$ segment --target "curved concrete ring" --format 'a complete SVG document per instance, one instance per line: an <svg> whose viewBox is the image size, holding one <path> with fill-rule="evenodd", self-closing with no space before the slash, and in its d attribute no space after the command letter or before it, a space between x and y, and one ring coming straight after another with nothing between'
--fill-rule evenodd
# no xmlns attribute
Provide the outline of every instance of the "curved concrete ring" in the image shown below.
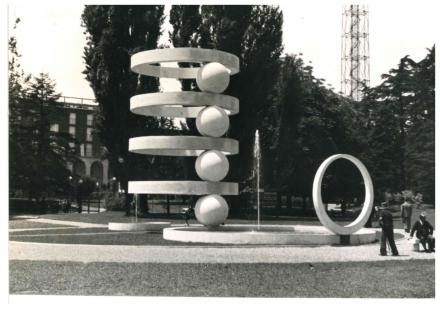
<svg viewBox="0 0 440 309"><path fill-rule="evenodd" d="M226 95L202 92L184 91L182 92L152 93L137 95L130 98L130 111L136 114L148 116L180 117L189 118L196 118L199 112L207 106L217 106L223 108L228 115L233 115L239 113L239 100L234 97Z"/></svg>
<svg viewBox="0 0 440 309"><path fill-rule="evenodd" d="M135 194L165 194L188 195L205 195L209 194L230 195L238 195L238 183L224 182L187 181L128 181L128 193Z"/></svg>
<svg viewBox="0 0 440 309"><path fill-rule="evenodd" d="M223 152L225 155L238 154L239 145L238 141L230 138L219 138L196 136L142 136L142 137L129 138L129 151L134 153L151 155L174 156L197 156L207 150L217 150Z"/></svg>
<svg viewBox="0 0 440 309"><path fill-rule="evenodd" d="M362 228L368 220L373 207L374 193L372 181L367 169L359 159L347 154L336 154L326 159L319 167L314 179L313 186L313 192L312 192L314 207L318 217L322 224L333 233L341 235L349 235L354 233ZM361 212L355 221L345 226L341 226L334 222L328 215L322 202L321 189L322 181L326 170L332 162L341 158L346 159L350 161L358 168L362 175L365 187L365 201Z"/></svg>
<svg viewBox="0 0 440 309"><path fill-rule="evenodd" d="M109 222L108 224L108 228L109 230L118 231L160 231L164 228L170 227L172 223L168 222L122 222L124 223L118 222Z"/></svg>
<svg viewBox="0 0 440 309"><path fill-rule="evenodd" d="M165 49L158 49L145 51L137 53L131 56L131 70L139 74L164 78L191 79L195 79L197 75L199 68L190 68L168 67L159 66L154 64L166 62L200 63L211 62L218 62L222 64L228 69L230 70L230 75L233 75L239 72L239 58L232 54L217 50L194 48L169 48Z"/></svg>

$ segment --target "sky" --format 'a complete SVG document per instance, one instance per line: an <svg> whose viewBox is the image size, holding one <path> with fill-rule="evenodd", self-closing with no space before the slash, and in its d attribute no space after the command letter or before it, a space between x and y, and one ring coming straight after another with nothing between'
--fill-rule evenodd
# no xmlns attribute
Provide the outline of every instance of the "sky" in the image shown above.
<svg viewBox="0 0 440 309"><path fill-rule="evenodd" d="M48 73L56 81L57 91L66 96L94 98L93 92L82 73L85 67L82 57L86 39L80 19L83 8L82 4L63 2L42 3L36 2L14 2L9 4L9 34L16 36L21 57L20 62L24 71L36 75L42 72ZM426 49L433 46L436 36L434 29L439 27L435 14L436 8L433 1L399 1L383 1L369 3L370 61L370 78L372 87L379 84L381 75L397 65L399 59L409 54L415 61L421 60L427 53ZM323 78L334 87L336 91L340 90L342 7L343 1L281 1L279 3L284 15L283 34L284 52L291 54L303 54L303 59L314 67L314 75L319 78ZM178 83L172 80L163 80L163 85L168 91L178 89ZM166 19L164 27L164 35L160 38L160 43L168 43L168 31L171 27ZM16 30L12 28L13 23L18 16L21 20ZM171 5L167 5L165 10L167 15Z"/></svg>

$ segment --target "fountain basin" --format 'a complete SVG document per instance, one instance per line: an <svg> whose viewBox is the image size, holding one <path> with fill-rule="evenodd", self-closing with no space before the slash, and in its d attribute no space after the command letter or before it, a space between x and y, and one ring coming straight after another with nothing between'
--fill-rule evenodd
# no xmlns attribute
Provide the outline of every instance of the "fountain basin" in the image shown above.
<svg viewBox="0 0 440 309"><path fill-rule="evenodd" d="M322 226L292 225L260 225L259 231L257 225L226 225L213 228L197 225L186 227L171 227L163 229L163 239L183 242L206 243L229 244L271 245L337 245L341 243L341 236L332 233ZM362 229L350 236L350 244L362 244L371 243L376 241L376 231L373 229Z"/></svg>
<svg viewBox="0 0 440 309"><path fill-rule="evenodd" d="M127 223L127 222L122 223L118 222L109 222L108 224L108 228L109 230L118 231L159 231L167 227L168 227L172 226L170 222L131 222Z"/></svg>

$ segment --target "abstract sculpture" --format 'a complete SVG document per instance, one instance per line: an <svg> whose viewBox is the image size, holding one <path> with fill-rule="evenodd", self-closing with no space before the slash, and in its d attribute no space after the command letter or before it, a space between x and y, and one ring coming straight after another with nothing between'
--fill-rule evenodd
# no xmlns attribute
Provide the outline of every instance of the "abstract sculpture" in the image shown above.
<svg viewBox="0 0 440 309"><path fill-rule="evenodd" d="M334 233L340 235L350 235L363 228L369 217L373 208L374 196L374 191L372 181L367 169L366 168L363 163L353 156L346 154L337 154L329 157L319 167L314 179L312 195L315 209L320 222L329 230ZM346 159L352 162L359 170L362 176L365 188L365 201L361 213L355 221L345 226L341 226L334 222L332 220L328 215L323 204L321 194L321 187L323 178L326 170L331 163L340 158Z"/></svg>
<svg viewBox="0 0 440 309"><path fill-rule="evenodd" d="M131 56L131 68L135 73L161 78L194 79L202 92L185 91L177 92L143 94L132 97L130 101L130 111L136 114L148 116L154 116L196 118L196 126L201 136L146 136L130 138L129 143L129 152L151 155L178 156L198 156L195 166L196 172L203 181L129 181L128 186L128 192L134 194L158 194L203 195L196 203L195 214L198 221L207 226L215 226L224 222L228 214L228 206L222 195L238 195L238 183L221 182L227 175L229 168L229 163L225 155L238 154L238 141L230 138L222 138L229 128L229 116L239 112L239 100L233 97L221 94L228 87L230 76L239 72L239 58L223 51L194 48L174 48L143 51ZM201 63L201 68L180 68L159 66L165 62Z"/></svg>

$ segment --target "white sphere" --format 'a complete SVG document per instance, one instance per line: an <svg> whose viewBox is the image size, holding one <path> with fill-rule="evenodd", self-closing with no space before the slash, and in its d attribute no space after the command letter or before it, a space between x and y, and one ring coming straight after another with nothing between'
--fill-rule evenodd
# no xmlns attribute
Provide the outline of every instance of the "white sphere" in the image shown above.
<svg viewBox="0 0 440 309"><path fill-rule="evenodd" d="M216 226L224 223L228 215L229 209L227 203L224 198L216 194L212 194L199 198L196 204L195 209L195 215L198 221L202 224L206 226Z"/></svg>
<svg viewBox="0 0 440 309"><path fill-rule="evenodd" d="M201 179L208 181L217 182L222 180L227 174L229 170L229 164L228 160L225 155L221 152L216 150L210 150L201 154L197 159L195 164L195 168L198 175Z"/></svg>
<svg viewBox="0 0 440 309"><path fill-rule="evenodd" d="M225 111L221 108L217 106L208 106L200 111L196 119L196 126L198 130L202 135L206 136L215 137L219 137L225 134L229 127L230 122L228 116Z"/></svg>
<svg viewBox="0 0 440 309"><path fill-rule="evenodd" d="M198 70L196 78L196 82L201 91L216 93L221 93L227 89L230 79L230 72L226 67L221 64L216 62L212 62L203 66Z"/></svg>

